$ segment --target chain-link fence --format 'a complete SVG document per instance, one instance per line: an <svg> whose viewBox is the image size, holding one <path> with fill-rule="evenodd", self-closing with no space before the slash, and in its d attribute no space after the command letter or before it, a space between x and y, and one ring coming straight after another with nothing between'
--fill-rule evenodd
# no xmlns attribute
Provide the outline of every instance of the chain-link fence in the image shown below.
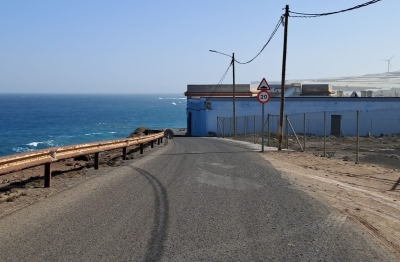
<svg viewBox="0 0 400 262"><path fill-rule="evenodd" d="M385 157L385 161L394 162L394 166L398 166L398 159L400 159L400 114L398 114L400 108L392 109L388 109L356 111L332 111L304 113L285 115L283 126L284 134L282 147L293 150L306 151L311 151L320 156L332 157L359 162L360 157L364 159L379 155ZM264 124L264 130L265 146L278 147L279 129L279 115L266 114L264 123L262 123L262 117L257 115L236 117L236 139L261 144L262 130ZM233 121L232 117L217 117L218 126L217 137L229 137L233 138Z"/></svg>

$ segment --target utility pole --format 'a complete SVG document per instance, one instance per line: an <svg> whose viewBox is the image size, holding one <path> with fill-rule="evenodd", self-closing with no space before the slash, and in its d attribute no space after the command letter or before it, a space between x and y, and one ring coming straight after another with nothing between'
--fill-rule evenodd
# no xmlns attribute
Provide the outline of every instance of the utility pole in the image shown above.
<svg viewBox="0 0 400 262"><path fill-rule="evenodd" d="M287 43L287 37L288 23L289 9L289 5L286 5L285 11L284 32L284 38L283 55L282 70L281 91L281 97L280 114L279 131L278 150L282 150L283 132L284 113L285 95L285 79L286 63Z"/></svg>
<svg viewBox="0 0 400 262"><path fill-rule="evenodd" d="M232 55L232 61L233 79L233 122L234 134L234 138L235 140L237 136L236 123L236 114L235 91L235 63L234 52Z"/></svg>

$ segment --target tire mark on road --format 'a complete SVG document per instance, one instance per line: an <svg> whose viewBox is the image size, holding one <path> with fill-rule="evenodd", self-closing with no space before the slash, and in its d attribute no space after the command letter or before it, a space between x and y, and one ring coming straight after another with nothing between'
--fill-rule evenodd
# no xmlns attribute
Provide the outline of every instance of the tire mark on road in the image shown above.
<svg viewBox="0 0 400 262"><path fill-rule="evenodd" d="M147 180L151 186L154 194L154 215L153 226L150 238L147 245L144 261L160 261L163 255L164 251L164 242L166 241L168 233L169 211L169 204L168 195L166 189L160 181L153 175L142 169L135 167L131 166L131 168L135 170Z"/></svg>

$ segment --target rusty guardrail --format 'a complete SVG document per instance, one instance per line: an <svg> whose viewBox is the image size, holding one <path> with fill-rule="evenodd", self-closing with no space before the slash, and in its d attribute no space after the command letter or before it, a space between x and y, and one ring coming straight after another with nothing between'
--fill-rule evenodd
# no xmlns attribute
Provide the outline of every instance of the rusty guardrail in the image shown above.
<svg viewBox="0 0 400 262"><path fill-rule="evenodd" d="M50 187L51 171L50 166L52 162L56 162L60 160L66 159L89 154L95 154L95 169L98 169L99 165L99 153L102 152L120 148L123 148L122 157L125 161L126 155L126 148L135 145L140 145L140 153L143 154L143 145L150 142L153 149L154 141L158 140L158 144L162 143L162 139L164 135L164 131L154 130L150 130L152 131L147 133L153 133L153 134L135 138L129 138L123 139L89 143L68 146L49 148L26 153L21 153L3 157L0 157L0 175L44 164L45 166L45 187Z"/></svg>

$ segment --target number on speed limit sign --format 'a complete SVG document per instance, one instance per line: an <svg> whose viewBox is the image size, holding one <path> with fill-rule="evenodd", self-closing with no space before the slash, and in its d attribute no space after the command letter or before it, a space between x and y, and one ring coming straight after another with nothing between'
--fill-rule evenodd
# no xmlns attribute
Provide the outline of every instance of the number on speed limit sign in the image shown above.
<svg viewBox="0 0 400 262"><path fill-rule="evenodd" d="M270 99L270 95L268 91L261 91L260 93L259 91L257 98L259 102L263 104L268 102Z"/></svg>

